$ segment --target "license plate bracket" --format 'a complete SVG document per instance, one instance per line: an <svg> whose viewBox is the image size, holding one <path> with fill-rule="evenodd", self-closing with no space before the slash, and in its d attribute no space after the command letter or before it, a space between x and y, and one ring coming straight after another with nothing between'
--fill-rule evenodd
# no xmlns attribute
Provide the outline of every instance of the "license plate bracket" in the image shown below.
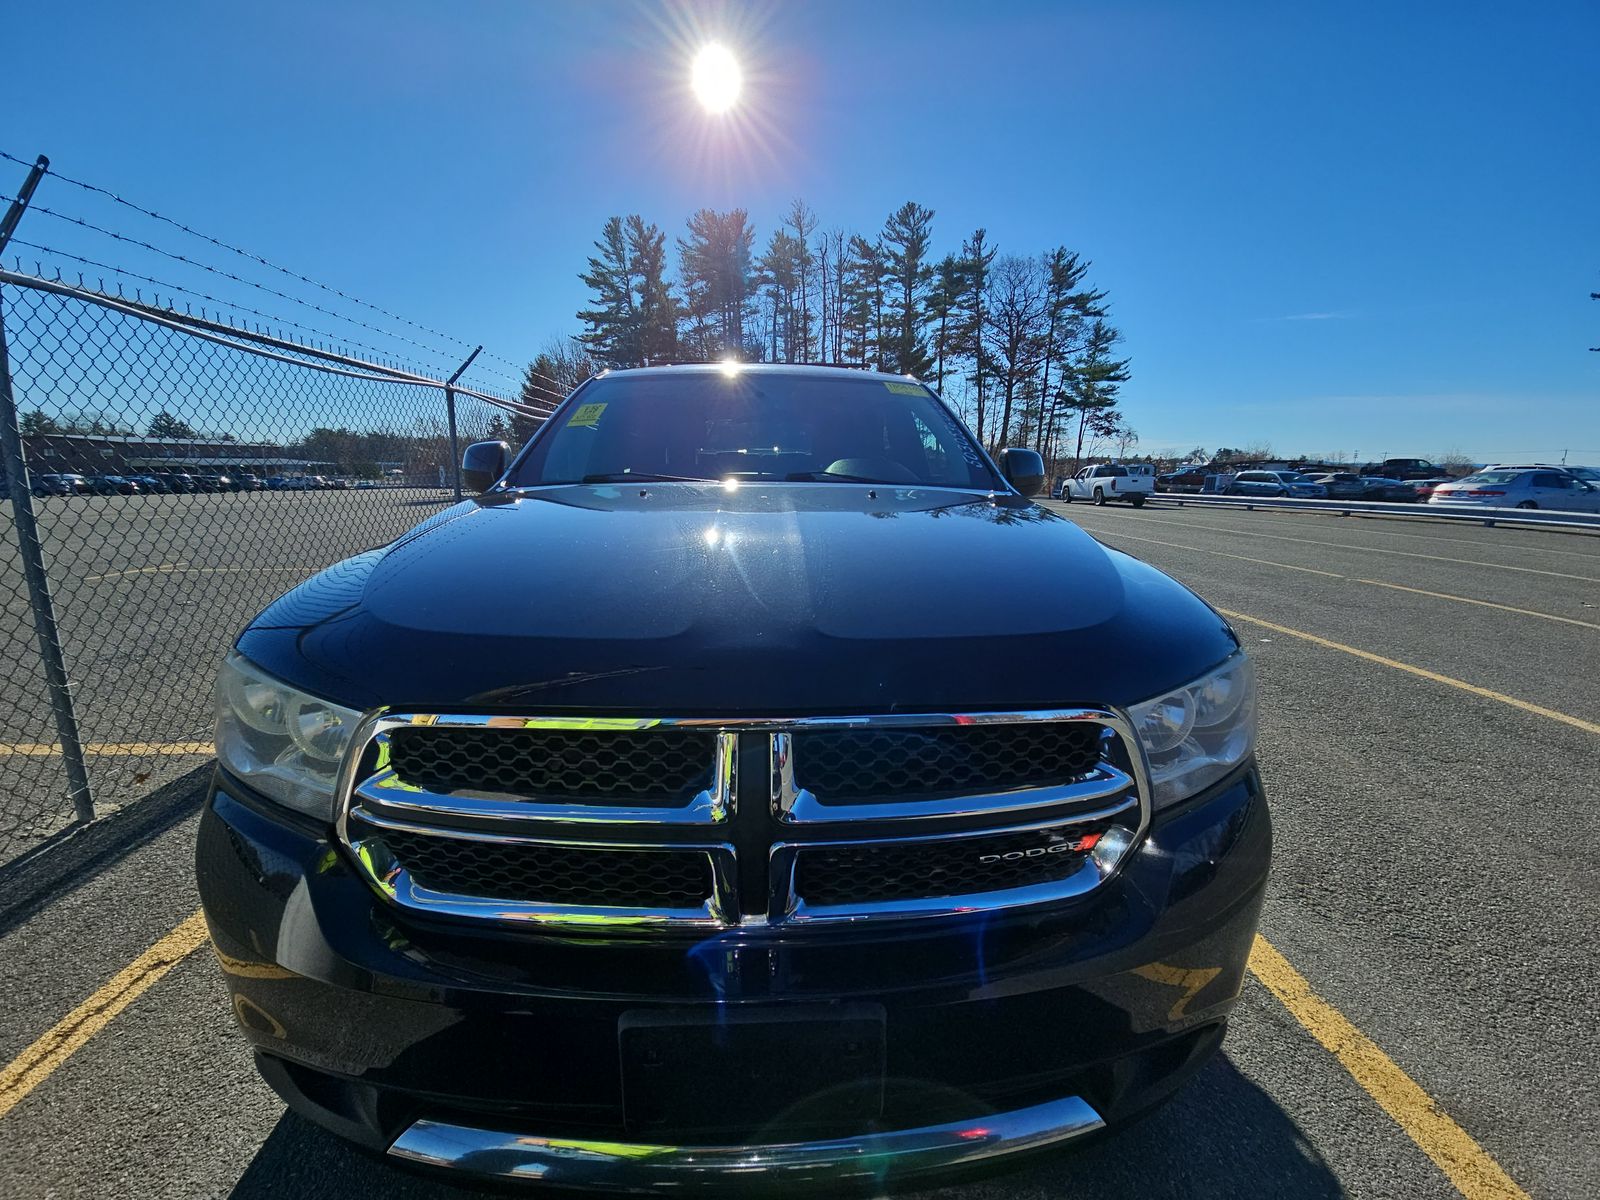
<svg viewBox="0 0 1600 1200"><path fill-rule="evenodd" d="M794 1134L856 1128L882 1114L885 1075L886 1017L881 1004L852 1004L751 1009L637 1010L623 1014L618 1027L624 1118L629 1135L641 1137L710 1134L741 1137L762 1129Z"/></svg>

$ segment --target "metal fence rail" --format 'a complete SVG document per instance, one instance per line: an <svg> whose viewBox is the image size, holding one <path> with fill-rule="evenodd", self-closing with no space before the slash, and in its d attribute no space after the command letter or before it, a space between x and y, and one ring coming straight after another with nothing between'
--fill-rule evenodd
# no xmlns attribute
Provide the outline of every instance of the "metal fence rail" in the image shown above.
<svg viewBox="0 0 1600 1200"><path fill-rule="evenodd" d="M1247 509L1286 509L1295 511L1326 512L1347 515L1378 515L1452 521L1467 521L1487 526L1520 525L1600 530L1600 514L1551 510L1491 507L1467 504L1398 503L1287 498L1159 492L1152 499L1175 504Z"/></svg>
<svg viewBox="0 0 1600 1200"><path fill-rule="evenodd" d="M461 381L472 356L448 379L368 360L59 280L0 269L0 435L8 516L0 524L0 866L113 807L126 805L203 762L209 753L214 667L235 633L273 596L335 561L388 541L459 497L459 445L492 437L520 444L550 411Z"/></svg>

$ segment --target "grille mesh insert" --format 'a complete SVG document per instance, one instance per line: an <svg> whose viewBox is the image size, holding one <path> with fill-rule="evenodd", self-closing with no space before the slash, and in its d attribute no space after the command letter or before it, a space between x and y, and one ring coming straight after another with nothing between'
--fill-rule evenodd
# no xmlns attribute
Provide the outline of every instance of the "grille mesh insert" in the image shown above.
<svg viewBox="0 0 1600 1200"><path fill-rule="evenodd" d="M889 901L960 896L1059 881L1073 875L1083 864L1085 853L1075 848L1088 832L1080 827L1065 833L1037 830L941 841L806 848L798 853L794 890L809 905L857 905ZM986 855L1001 855L999 862L979 862Z"/></svg>
<svg viewBox="0 0 1600 1200"><path fill-rule="evenodd" d="M375 834L419 885L432 891L518 902L631 907L694 907L712 897L711 868L706 854L686 851L638 851L490 842L428 835L384 829Z"/></svg>
<svg viewBox="0 0 1600 1200"><path fill-rule="evenodd" d="M893 728L797 731L792 739L796 782L826 803L867 803L888 799L996 792L1069 783L1090 774L1101 758L1103 726L1089 722L1050 722L897 729Z"/></svg>
<svg viewBox="0 0 1600 1200"><path fill-rule="evenodd" d="M492 792L526 797L576 800L592 804L684 804L710 785L715 751L715 734L695 731L590 731L421 727L395 730L390 736L390 764L402 781L435 793Z"/></svg>

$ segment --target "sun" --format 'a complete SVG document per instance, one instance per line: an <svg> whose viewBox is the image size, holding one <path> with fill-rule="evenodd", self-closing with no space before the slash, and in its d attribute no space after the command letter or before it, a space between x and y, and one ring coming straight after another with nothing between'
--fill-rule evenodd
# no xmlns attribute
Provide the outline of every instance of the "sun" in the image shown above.
<svg viewBox="0 0 1600 1200"><path fill-rule="evenodd" d="M713 42L703 47L693 59L691 80L693 89L702 106L710 113L722 113L731 108L738 99L742 87L743 77L739 62L723 44Z"/></svg>

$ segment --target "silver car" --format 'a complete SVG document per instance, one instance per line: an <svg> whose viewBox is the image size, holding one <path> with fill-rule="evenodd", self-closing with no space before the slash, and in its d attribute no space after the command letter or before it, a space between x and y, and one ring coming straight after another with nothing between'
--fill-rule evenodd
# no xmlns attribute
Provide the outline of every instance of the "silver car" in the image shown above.
<svg viewBox="0 0 1600 1200"><path fill-rule="evenodd" d="M1495 469L1481 472L1435 488L1428 502L1432 504L1473 505L1508 508L1539 509L1593 513L1600 512L1600 487L1576 476L1551 469Z"/></svg>

